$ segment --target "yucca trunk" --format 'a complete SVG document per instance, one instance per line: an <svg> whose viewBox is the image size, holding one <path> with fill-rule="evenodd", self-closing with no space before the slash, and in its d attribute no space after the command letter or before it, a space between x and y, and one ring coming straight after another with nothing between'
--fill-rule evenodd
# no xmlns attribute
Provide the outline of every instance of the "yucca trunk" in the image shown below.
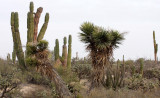
<svg viewBox="0 0 160 98"><path fill-rule="evenodd" d="M55 84L56 88L56 92L59 96L59 98L67 98L64 96L70 96L70 93L67 87L63 81L62 79L51 65L46 65L48 66L41 66L37 67L37 70L48 77L48 79L49 77L51 81L52 80Z"/></svg>
<svg viewBox="0 0 160 98"><path fill-rule="evenodd" d="M91 53L92 61L92 69L93 67L92 75L92 79L91 88L89 89L93 89L92 88L101 86L104 79L103 80L104 76L104 72L106 63L107 64L106 60L106 56L101 52L97 52L93 50Z"/></svg>
<svg viewBox="0 0 160 98"><path fill-rule="evenodd" d="M55 83L56 88L56 92L59 96L59 98L66 98L66 96L70 96L70 93L67 87L62 79L55 70L50 62L49 63L48 56L49 52L46 50L42 51L37 52L37 54L35 54L35 55L38 62L37 63L37 67L36 67L38 72L40 72L44 75L45 75L51 80Z"/></svg>

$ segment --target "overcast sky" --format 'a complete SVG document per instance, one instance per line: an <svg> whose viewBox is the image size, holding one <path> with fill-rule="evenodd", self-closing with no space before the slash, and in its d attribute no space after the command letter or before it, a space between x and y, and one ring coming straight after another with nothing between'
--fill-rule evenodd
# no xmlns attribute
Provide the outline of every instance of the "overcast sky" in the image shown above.
<svg viewBox="0 0 160 98"><path fill-rule="evenodd" d="M144 57L149 59L153 59L153 40L152 33L155 29L156 35L157 43L160 44L160 0L33 0L35 7L35 12L38 7L43 7L43 12L40 19L39 30L44 22L44 17L46 12L49 12L50 18L47 30L44 39L49 40L49 50L53 50L55 43L55 39L58 38L60 43L60 51L62 51L63 37L71 34L73 39L72 46L72 56L75 57L77 51L80 57L84 57L88 54L85 49L85 45L79 40L78 33L80 30L79 28L82 23L86 21L92 22L96 25L101 26L107 28L115 29L121 32L129 32L125 37L126 39L120 47L114 51L114 57L117 59L121 59L124 53L126 59L136 59L140 57ZM19 26L22 43L24 45L26 44L27 36L27 13L29 10L29 4L30 0L0 0L0 43L1 47L0 48L0 57L6 58L7 53L12 53L13 49L13 42L10 23L10 13L13 11L19 13L19 22L20 26ZM158 56L160 56L160 52L158 52Z"/></svg>

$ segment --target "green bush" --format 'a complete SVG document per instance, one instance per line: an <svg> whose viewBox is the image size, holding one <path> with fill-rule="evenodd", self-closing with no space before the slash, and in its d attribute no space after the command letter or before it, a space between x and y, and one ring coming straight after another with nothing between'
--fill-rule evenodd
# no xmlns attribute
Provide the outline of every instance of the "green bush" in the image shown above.
<svg viewBox="0 0 160 98"><path fill-rule="evenodd" d="M77 74L79 79L88 78L90 77L91 73L91 68L92 68L90 64L76 64L72 66L72 71L76 73Z"/></svg>
<svg viewBox="0 0 160 98"><path fill-rule="evenodd" d="M144 78L140 78L140 76L136 76L133 78L129 78L125 80L125 82L128 88L134 90L142 89L144 91L150 91L158 87L159 87L159 81L156 79L153 80Z"/></svg>
<svg viewBox="0 0 160 98"><path fill-rule="evenodd" d="M78 80L78 79L77 75L68 68L61 66L57 67L56 69L58 73L62 78L65 82L65 83L70 84L72 82L77 82Z"/></svg>
<svg viewBox="0 0 160 98"><path fill-rule="evenodd" d="M160 69L159 68L155 68L153 69L149 69L144 71L144 77L148 79L157 78L159 81L160 79Z"/></svg>
<svg viewBox="0 0 160 98"><path fill-rule="evenodd" d="M28 67L30 66L35 67L38 63L37 59L34 57L30 57L26 58L26 65L30 65Z"/></svg>
<svg viewBox="0 0 160 98"><path fill-rule="evenodd" d="M37 45L38 49L40 49L42 51L46 49L47 49L49 43L47 42L49 41L44 40L43 40L39 41L39 43Z"/></svg>
<svg viewBox="0 0 160 98"><path fill-rule="evenodd" d="M25 72L26 76L25 78L28 83L36 84L39 85L43 85L47 86L52 87L52 82L46 77L37 72L31 71L26 73Z"/></svg>
<svg viewBox="0 0 160 98"><path fill-rule="evenodd" d="M17 87L21 82L20 76L19 78L16 74L20 72L15 66L10 65L10 63L1 59L0 60L0 91L5 92L0 94L0 98L7 97L5 98L12 97L12 93Z"/></svg>

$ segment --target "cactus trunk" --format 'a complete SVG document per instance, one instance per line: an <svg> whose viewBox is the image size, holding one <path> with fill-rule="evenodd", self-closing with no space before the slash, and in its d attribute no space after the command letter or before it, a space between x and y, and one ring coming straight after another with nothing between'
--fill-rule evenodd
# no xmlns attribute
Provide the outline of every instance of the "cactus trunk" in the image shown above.
<svg viewBox="0 0 160 98"><path fill-rule="evenodd" d="M71 51L72 53L71 49L72 37L73 36L69 35L68 46L68 54L67 61L67 65L70 69L71 65Z"/></svg>
<svg viewBox="0 0 160 98"><path fill-rule="evenodd" d="M34 24L34 42L37 42L37 38L38 30L39 19L43 10L42 6L41 8L40 6L37 10L36 15L35 13Z"/></svg>
<svg viewBox="0 0 160 98"><path fill-rule="evenodd" d="M24 53L22 47L20 36L19 29L19 22L18 13L16 12L14 13L13 11L11 14L11 26L13 39L14 47L18 60L19 64L21 69L24 70L26 68L24 58Z"/></svg>
<svg viewBox="0 0 160 98"><path fill-rule="evenodd" d="M67 48L66 44L67 42L67 38L65 36L63 40L64 40L64 43L62 53L62 64L63 66L67 66Z"/></svg>
<svg viewBox="0 0 160 98"><path fill-rule="evenodd" d="M16 58L16 52L14 48L13 49L12 56L12 60L13 64L15 64Z"/></svg>
<svg viewBox="0 0 160 98"><path fill-rule="evenodd" d="M154 51L154 58L156 63L157 61L157 56L158 48L158 44L156 42L155 35L155 31L153 31L153 39Z"/></svg>
<svg viewBox="0 0 160 98"><path fill-rule="evenodd" d="M140 73L143 78L143 71L144 63L143 59L140 59Z"/></svg>
<svg viewBox="0 0 160 98"><path fill-rule="evenodd" d="M59 43L58 39L56 39L55 46L55 60L56 62L59 58Z"/></svg>

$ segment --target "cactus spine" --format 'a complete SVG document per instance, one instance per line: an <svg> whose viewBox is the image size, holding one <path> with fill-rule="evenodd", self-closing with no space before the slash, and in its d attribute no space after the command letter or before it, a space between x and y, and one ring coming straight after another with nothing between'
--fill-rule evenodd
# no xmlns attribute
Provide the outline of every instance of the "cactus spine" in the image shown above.
<svg viewBox="0 0 160 98"><path fill-rule="evenodd" d="M68 44L68 54L67 61L67 65L70 69L71 65L71 49L72 37L73 36L69 35Z"/></svg>
<svg viewBox="0 0 160 98"><path fill-rule="evenodd" d="M155 62L157 62L157 56L158 48L158 44L156 42L155 35L155 31L153 31L153 40L154 50L154 54Z"/></svg>
<svg viewBox="0 0 160 98"><path fill-rule="evenodd" d="M13 39L14 47L18 60L20 67L22 70L27 67L25 67L24 57L24 53L22 47L20 36L19 29L19 22L18 13L16 12L14 13L13 11L11 14L11 26Z"/></svg>
<svg viewBox="0 0 160 98"><path fill-rule="evenodd" d="M65 36L63 40L64 42L64 44L62 48L63 48L62 53L62 62L63 66L67 66L67 45L66 47L67 42L67 38Z"/></svg>
<svg viewBox="0 0 160 98"><path fill-rule="evenodd" d="M59 60L59 43L58 39L56 39L55 44L55 51L54 49L55 55L55 62L58 58Z"/></svg>

